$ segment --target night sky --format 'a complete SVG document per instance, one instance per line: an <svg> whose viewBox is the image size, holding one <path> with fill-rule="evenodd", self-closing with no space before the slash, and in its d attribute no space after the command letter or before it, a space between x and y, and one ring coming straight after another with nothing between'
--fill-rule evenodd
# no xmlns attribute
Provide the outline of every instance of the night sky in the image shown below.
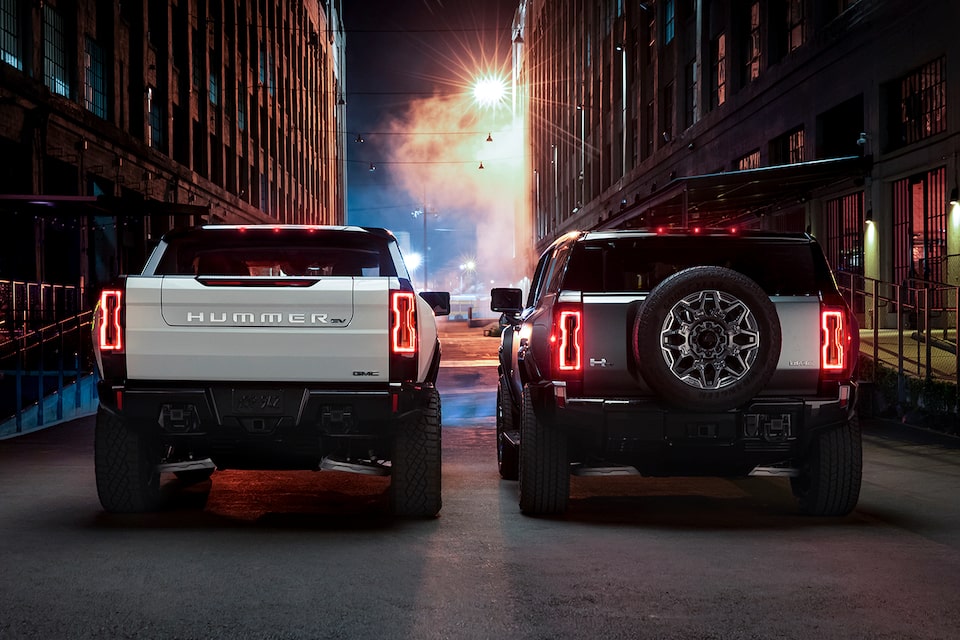
<svg viewBox="0 0 960 640"><path fill-rule="evenodd" d="M422 252L423 222L410 214L427 203L431 275L476 252L477 220L488 218L490 206L456 198L454 193L470 187L490 191L490 185L466 185L481 178L491 181L496 173L477 171L479 160L496 169L496 159L479 157L485 152L495 155L492 145L482 147L489 131L495 133L505 114L463 105L464 97L470 95L473 81L479 74L498 73L507 78L510 65L511 26L517 1L421 0L412 3L380 0L344 0L347 61L347 223L387 227L400 235L407 232L410 251Z"/></svg>

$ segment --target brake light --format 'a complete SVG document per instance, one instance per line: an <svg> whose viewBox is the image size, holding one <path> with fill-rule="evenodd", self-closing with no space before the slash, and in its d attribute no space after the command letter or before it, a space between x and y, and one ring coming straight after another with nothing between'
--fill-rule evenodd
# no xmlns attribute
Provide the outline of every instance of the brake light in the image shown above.
<svg viewBox="0 0 960 640"><path fill-rule="evenodd" d="M821 310L821 368L825 370L843 370L845 366L845 361L848 356L847 351L847 343L849 339L846 335L842 310Z"/></svg>
<svg viewBox="0 0 960 640"><path fill-rule="evenodd" d="M412 354L416 352L417 344L417 334L415 304L415 293L407 291L393 291L391 299L391 352L399 354Z"/></svg>
<svg viewBox="0 0 960 640"><path fill-rule="evenodd" d="M822 395L833 395L839 391L843 395L843 388L854 378L859 355L859 333L856 319L842 299L837 294L825 296L820 308L820 379L819 390Z"/></svg>
<svg viewBox="0 0 960 640"><path fill-rule="evenodd" d="M122 300L123 291L118 289L107 289L101 292L99 304L99 319L98 344L101 351L121 352L123 347Z"/></svg>
<svg viewBox="0 0 960 640"><path fill-rule="evenodd" d="M555 307L553 327L550 338L551 346L551 358L554 378L568 380L577 380L582 376L583 366L583 327L582 308L580 304L561 303Z"/></svg>

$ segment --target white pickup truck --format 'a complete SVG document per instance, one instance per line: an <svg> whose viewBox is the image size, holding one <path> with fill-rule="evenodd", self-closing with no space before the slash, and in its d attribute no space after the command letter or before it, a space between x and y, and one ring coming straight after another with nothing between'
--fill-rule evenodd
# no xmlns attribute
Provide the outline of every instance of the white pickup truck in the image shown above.
<svg viewBox="0 0 960 640"><path fill-rule="evenodd" d="M160 506L160 473L174 473L182 483L204 481L217 469L323 469L391 476L390 499L395 515L434 517L441 508L441 408L436 383L441 355L435 316L449 314L448 292L415 292L394 236L387 230L355 227L215 225L166 233L140 274L127 276L102 292L94 317L93 346L100 377L95 440L95 465L98 495L105 510L113 512L147 512Z"/></svg>

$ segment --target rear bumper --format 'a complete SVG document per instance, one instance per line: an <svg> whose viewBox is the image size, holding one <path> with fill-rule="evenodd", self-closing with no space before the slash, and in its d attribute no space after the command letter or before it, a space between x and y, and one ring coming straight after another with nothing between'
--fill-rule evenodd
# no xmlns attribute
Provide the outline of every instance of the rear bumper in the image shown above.
<svg viewBox="0 0 960 640"><path fill-rule="evenodd" d="M331 454L354 456L374 450L384 458L389 458L389 449L398 421L417 415L427 403L433 384L402 383L373 385L354 384L337 386L285 383L215 383L152 381L128 381L121 384L101 381L98 385L101 406L106 410L120 415L130 427L155 436L159 442L193 458L212 458L219 467L248 468L313 468L323 456Z"/></svg>
<svg viewBox="0 0 960 640"><path fill-rule="evenodd" d="M722 412L704 412L686 411L664 405L651 398L566 398L563 384L545 383L531 388L531 395L538 418L552 427L564 430L572 440L570 450L578 459L571 461L588 463L600 461L635 466L646 475L746 475L757 466L788 465L803 454L816 432L845 423L853 415L856 397L856 384L848 385L841 398L761 397L738 409Z"/></svg>

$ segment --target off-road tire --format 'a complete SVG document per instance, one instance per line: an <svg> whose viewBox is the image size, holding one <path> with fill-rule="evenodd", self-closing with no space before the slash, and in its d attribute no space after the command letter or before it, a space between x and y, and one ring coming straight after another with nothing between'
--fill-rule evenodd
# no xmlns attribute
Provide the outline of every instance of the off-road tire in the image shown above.
<svg viewBox="0 0 960 640"><path fill-rule="evenodd" d="M440 395L436 389L431 388L427 393L427 399L421 412L414 417L402 421L395 436L391 464L391 482L389 492L393 515L405 517L432 517L437 515L441 508L441 414Z"/></svg>
<svg viewBox="0 0 960 640"><path fill-rule="evenodd" d="M567 510L570 488L570 467L568 455L568 439L565 433L539 420L534 410L530 386L524 386L521 412L521 436L519 458L519 503L521 511L528 515L552 515L561 514Z"/></svg>
<svg viewBox="0 0 960 640"><path fill-rule="evenodd" d="M642 305L634 323L632 352L642 377L648 386L669 405L688 410L708 412L725 411L739 406L755 397L766 385L776 370L781 350L781 329L776 308L762 288L747 276L728 268L713 266L698 266L686 269L668 277L653 289ZM723 304L728 304L726 316L720 308ZM747 344L732 344L738 340L746 340ZM698 303L688 302L699 297ZM673 343L664 348L663 342Z"/></svg>
<svg viewBox="0 0 960 640"><path fill-rule="evenodd" d="M516 431L519 421L513 404L510 399L506 379L501 376L499 380L497 394L497 407L496 424L498 469L501 477L506 480L517 480L519 471L519 454L518 447L511 443L505 436L505 432Z"/></svg>
<svg viewBox="0 0 960 640"><path fill-rule="evenodd" d="M159 451L148 435L128 424L126 420L100 407L96 416L94 461L97 489L100 502L106 511L116 513L135 513L155 511L160 505L160 474L157 470Z"/></svg>
<svg viewBox="0 0 960 640"><path fill-rule="evenodd" d="M811 444L806 457L800 465L800 475L791 478L791 486L801 513L814 516L843 516L849 514L858 502L862 479L862 450L861 433L858 418L855 414L851 419L841 426L820 433Z"/></svg>

